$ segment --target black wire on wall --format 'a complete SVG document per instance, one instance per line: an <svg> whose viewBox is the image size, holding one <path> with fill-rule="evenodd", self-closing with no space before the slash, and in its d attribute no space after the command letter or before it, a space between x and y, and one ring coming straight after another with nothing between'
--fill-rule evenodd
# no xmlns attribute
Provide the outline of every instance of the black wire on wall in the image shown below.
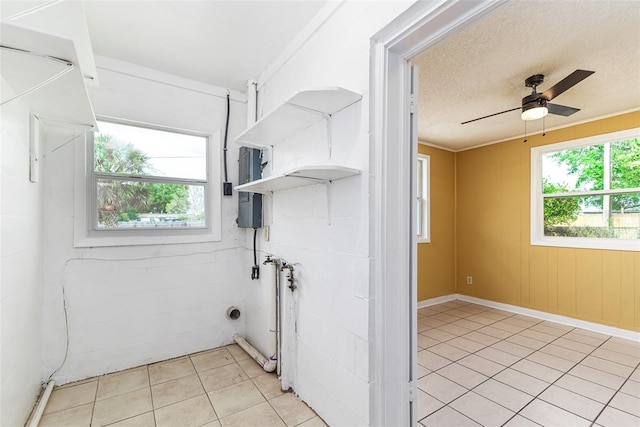
<svg viewBox="0 0 640 427"><path fill-rule="evenodd" d="M223 194L226 196L230 196L232 193L232 186L228 179L227 153L228 149L227 148L228 135L230 112L230 95L231 94L227 93L227 109L225 129L223 150L224 168L224 173Z"/></svg>
<svg viewBox="0 0 640 427"><path fill-rule="evenodd" d="M253 254L254 264L252 268L252 272L251 277L252 280L256 280L259 279L259 267L257 261L257 251L256 247L257 233L258 229L254 227L253 246Z"/></svg>

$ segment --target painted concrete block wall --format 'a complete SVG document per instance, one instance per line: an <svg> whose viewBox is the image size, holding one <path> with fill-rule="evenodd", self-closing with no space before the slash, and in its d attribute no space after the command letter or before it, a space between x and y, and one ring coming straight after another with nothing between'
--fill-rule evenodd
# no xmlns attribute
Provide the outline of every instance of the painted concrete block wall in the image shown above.
<svg viewBox="0 0 640 427"><path fill-rule="evenodd" d="M19 426L24 424L40 391L40 364L42 353L41 339L42 269L42 244L43 240L42 221L42 184L29 182L29 140L30 130L28 109L19 99L1 106L0 117L0 223L1 246L0 251L0 308L2 328L0 346L0 426ZM11 89L2 81L1 91L4 99L8 97Z"/></svg>
<svg viewBox="0 0 640 427"><path fill-rule="evenodd" d="M456 293L455 282L455 159L456 153L420 144L417 152L430 156L430 228L431 238L429 243L418 243L417 265L418 271L418 301L423 301L429 299Z"/></svg>
<svg viewBox="0 0 640 427"><path fill-rule="evenodd" d="M457 291L462 294L515 305L625 329L640 331L640 252L597 250L534 246L530 246L530 147L538 146L622 130L640 126L640 112L634 112L548 132L544 138L540 134L527 137L528 144L519 139L457 153ZM465 285L465 275L473 275L473 285Z"/></svg>
<svg viewBox="0 0 640 427"><path fill-rule="evenodd" d="M259 112L264 115L299 90L328 86L339 86L363 94L362 101L334 115L332 152L329 157L325 127L322 122L279 143L268 153L270 164L264 175L307 164L338 164L362 169L362 175L334 181L328 194L322 184L273 193L266 210L267 223L270 227L271 241L259 243L262 253L270 253L294 263L297 288L293 295L286 289L285 300L296 315L295 349L283 357L283 370L291 380L294 390L331 425L366 425L370 423L371 372L370 367L371 326L373 321L372 302L375 297L370 290L371 246L370 197L371 176L377 172L370 168L369 83L370 38L414 2L343 2L326 22L316 31L274 73L265 73L259 80ZM286 371L293 366L294 372Z"/></svg>
<svg viewBox="0 0 640 427"><path fill-rule="evenodd" d="M63 383L173 357L230 343L234 332L244 332L244 320L230 321L224 316L228 307L234 305L242 308L246 290L244 235L236 228L237 196L223 198L221 211L213 214L222 216L222 240L217 242L184 244L88 248L73 248L74 209L74 144L84 144L83 136L70 141L85 130L55 123L47 123L44 168L44 295L42 328L44 332L42 374L45 379L62 363L66 341L63 290L66 298L69 329L69 356L54 378ZM96 114L212 134L224 128L226 111L226 90L178 78L141 67L97 57L101 87L89 91ZM246 122L246 104L242 94L232 93L229 141L244 127ZM237 151L229 150L229 174L232 181L237 182Z"/></svg>

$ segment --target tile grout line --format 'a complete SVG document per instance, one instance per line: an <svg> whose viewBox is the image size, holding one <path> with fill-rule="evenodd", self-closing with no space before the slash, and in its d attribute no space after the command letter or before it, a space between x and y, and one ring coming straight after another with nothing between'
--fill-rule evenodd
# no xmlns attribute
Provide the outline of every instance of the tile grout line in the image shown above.
<svg viewBox="0 0 640 427"><path fill-rule="evenodd" d="M221 424L220 418L214 406L210 396L205 387L200 376L200 371L199 373L192 359L191 355L188 355L189 360L195 372L199 382L202 387L204 393L215 415L217 421ZM231 353L229 352L232 358L235 362L237 365L237 362ZM155 409L154 411L154 418L155 416ZM222 348L226 348L226 346ZM242 369L241 366L240 369ZM227 365L222 365L225 366Z"/></svg>
<svg viewBox="0 0 640 427"><path fill-rule="evenodd" d="M523 410L535 400L540 398L541 395L552 386L554 385L562 378L566 375L577 366L581 364L585 359L593 354L596 350L600 348L606 343L612 339L612 336L608 336L608 338L601 343L584 356L580 361L576 362L570 361L574 363L572 367L564 372L561 373L563 374L559 377L557 379L535 396L534 395L533 399L517 412L510 419L505 422L505 424L507 423L517 415L519 415L533 422L535 422L521 414L522 410ZM567 411L569 413L584 419L590 422L592 426L596 423L595 422L601 414L615 396L621 389L624 385L629 380L631 376L640 364L640 363L634 368L623 383L604 406L596 416L593 421L587 419L580 415L567 410L558 406L554 404L543 400L545 402L560 409ZM558 336L538 349L534 349L530 354L524 357L521 357L519 361L514 363L508 366L510 367L523 360L527 360L526 358L532 354L541 350L549 345L550 345L561 338L564 338L571 341L581 344L585 344L579 341L574 340L570 338L564 337L574 331L579 329L574 327L563 334ZM501 340L501 341L505 341L509 338L517 335L521 333L526 330L528 330L544 322L544 319L528 327L517 333L512 334L512 335ZM617 375L609 373L610 372L603 371L597 368L592 368L601 372L612 375L617 376ZM577 394L583 397L598 403L602 403L594 400L586 396L583 396L578 393ZM488 379L477 385L472 389L468 390L471 391L488 380ZM556 386L572 393L575 393L574 391L568 390L560 386ZM624 354L613 350L609 350L618 354ZM507 369L507 367L501 371L493 375L494 376ZM458 397L459 398L463 396L468 393L468 392ZM526 375L529 375L524 372L518 371ZM586 381L592 382L592 381L581 378ZM572 350L580 353L582 353L576 350ZM616 363L618 362L610 361L609 362ZM498 402L494 402L501 406ZM508 386L511 385L503 383ZM499 322L497 321L491 324ZM621 411L627 413L629 412L623 411ZM476 352L470 353L475 354ZM528 348L530 347L522 346ZM567 347L559 346L565 348ZM559 356L551 355L557 357ZM567 358L563 360L568 360ZM502 382L498 380L494 380L497 381ZM506 318L501 320L508 319ZM547 367L544 364L543 366ZM474 370L471 367L470 369ZM514 355L518 357L520 356ZM598 356L592 356L597 357ZM456 363L457 362L451 362ZM514 316L509 316L512 317ZM534 338L529 338L532 339ZM571 350L573 349L568 349ZM548 354L550 353L545 353ZM481 357L483 356L478 356ZM605 360L607 359L602 359ZM537 362L532 362L535 363ZM633 415L635 414L630 414Z"/></svg>
<svg viewBox="0 0 640 427"><path fill-rule="evenodd" d="M530 401L518 411L513 411L501 404L492 400L481 395L480 396L504 408L513 413L513 415L505 421L502 425L504 425L510 421L518 415L523 416L519 413L525 408L533 401L537 398L537 396L533 396L527 393L501 381L495 378L495 376L505 371L521 361L527 359L525 358L529 356L549 344L544 344L546 345L537 350L533 349L533 351L526 356L522 357L522 356L512 354L507 351L503 350L495 350L502 351L515 357L519 357L519 360L514 362L507 366L503 369L491 376L487 376L487 379L476 385L472 388L467 390L468 391L464 393L460 396L453 400L454 401L474 390L479 386L487 382L491 379L509 387L511 387L533 397ZM496 344L500 342L505 342L529 349L531 348L525 346L507 341L507 339L518 335L524 331L529 329L543 322L542 320L535 323L530 326L523 329L518 332L513 333L510 335L490 345L483 348L491 347ZM497 320L485 326L490 326L515 316L518 314L514 314L514 315L506 317L500 320ZM472 354L477 356L482 358L482 356L475 354L482 350L482 349L475 352L470 352L470 356ZM554 339L552 342L563 336L567 334L572 331L567 331L562 335ZM516 371L529 376L527 373L520 371L516 369ZM509 323L515 326L520 327L520 325L516 325ZM467 368L476 371L473 368ZM477 422L476 419L472 421ZM509 330L504 332L510 332ZM456 361L452 363L458 363ZM538 394L544 392L544 390ZM477 372L481 374L483 373ZM500 363L497 364L501 365ZM446 405L449 406L449 404Z"/></svg>
<svg viewBox="0 0 640 427"><path fill-rule="evenodd" d="M454 408L450 406L450 403L451 403L456 400L472 391L473 389L467 389L467 391L461 395L452 400L451 402L447 403L445 403L440 400L434 396L429 395L443 404L444 404L444 406L429 414L428 414L420 420L418 421L421 421L427 418L431 415L442 409L444 407L446 407L458 413L459 414L475 423L477 423L477 421L458 411ZM473 330L469 330L469 332L468 332L463 335L458 335L445 341L441 341L440 343L445 343L454 339L457 338L461 337L468 334L469 333L473 332ZM493 378L493 376L491 377L487 377L487 379L479 384L478 384L473 388L475 389L478 386ZM457 363L457 360L452 362L444 366L437 370L440 370L455 363ZM446 315L446 311L449 311L458 309L458 307L449 310L445 310L437 313L435 314L445 313ZM456 383L456 382L445 377L444 378L446 379L453 382L453 383L457 384L466 389L466 387L460 384ZM487 325L482 326L486 326L491 325L500 321L505 320L503 319L499 320L497 320ZM471 368L468 368L482 375L485 375ZM470 314L470 315L460 319L465 319L475 314ZM475 352L469 352L469 355L471 355L477 353L477 351ZM507 369L510 365L498 372L498 373L503 371ZM431 373L436 373L436 375L438 371L431 371ZM441 357L445 357L435 353L433 353ZM501 406L503 406L495 402L491 401ZM436 329L440 327L435 327L437 328L433 328L431 329ZM449 324L454 322L450 322L446 324ZM490 346L488 346L483 347L486 348ZM459 349L465 351L467 350L461 349ZM515 335L513 334L508 337ZM443 326L445 325L441 325L439 326ZM484 343L480 343L478 344L482 344ZM481 357L483 356L479 356L477 357ZM500 365L502 364L497 363ZM496 374L493 375L497 375L497 372ZM499 342L503 340L498 341ZM468 356L464 356L467 357L469 357ZM487 311L489 310L484 310ZM475 313L478 314L480 313ZM438 320L440 319L435 319ZM513 362L516 363L518 362ZM504 408L507 409L509 408Z"/></svg>
<svg viewBox="0 0 640 427"><path fill-rule="evenodd" d="M609 336L608 338L599 345L594 348L591 352L585 355L579 362L575 363L573 367L567 371L562 375L536 396L534 400L540 398L538 397L558 381L566 375L573 369L581 363L594 352L601 347L608 341L613 337ZM591 420L587 419L580 415L574 413L558 406L552 403L545 401L546 403L564 410L572 414L589 421L591 426L595 425L596 420L609 405L611 401L619 391L619 388L611 397L595 417ZM587 396L584 396L571 390L565 388L558 385L555 386L562 389L594 401L598 403L603 403L594 400ZM577 377L589 382L594 382L581 377ZM605 372L598 369L593 368L601 372ZM633 369L629 376L630 377L633 373ZM626 379L622 384L626 383ZM525 406L526 408L531 402ZM597 357L596 355L592 357ZM602 386L608 388L610 387ZM615 390L614 388L610 390Z"/></svg>
<svg viewBox="0 0 640 427"><path fill-rule="evenodd" d="M464 388L468 390L467 391L450 402L444 405L455 411L459 413L461 412L455 410L455 408L449 407L450 403L454 401L467 394L480 385L492 379L497 375L502 372L514 365L514 364L519 362L519 361L524 359L524 357L516 356L518 355L513 355L503 350L499 350L497 351L502 351L515 357L520 357L520 360L516 361L511 364L506 366L501 364L501 363L494 362L479 355L476 357L480 357L486 360L488 360L499 365L504 366L504 369L503 369L491 376L487 376L487 379L478 384L471 389L467 389L467 387L457 383L456 382L445 377L445 378L454 383L459 385ZM498 342L505 341L506 339L516 335L522 331L514 333L504 338L500 339L496 342L490 345L486 346L482 349L478 350L474 352L469 352L469 355L475 355L480 351L484 349L492 346L498 343ZM514 314L515 315L505 317L505 318L499 320L495 320L495 321L489 324L482 326L484 327L489 326L502 321L510 317L512 317L516 315ZM440 343L445 343L459 337L462 337L467 334L475 331L471 330L470 331L466 333L463 335L459 335L455 337L442 342ZM490 399L487 399L494 403L512 412L515 412L497 402L495 402ZM453 361L452 362L438 369L439 370L451 365L458 362L457 361ZM439 409L430 414L421 419L424 419L443 408L439 408ZM485 375L480 372L477 371L472 368L467 368L482 375ZM509 420L517 415L519 413L514 413L514 416L509 419ZM539 322L535 324L531 326L531 327L536 325L540 323L541 322ZM439 371L433 371L430 373L436 373ZM498 380L493 380L499 382L503 384L502 382ZM506 384L504 385L511 387L510 385ZM450 311L450 310L446 310L442 312ZM534 396L532 400L536 399L535 398ZM437 329L438 327L434 328L432 329ZM483 342L478 344L483 344L484 346ZM452 310L456 309L457 308L453 308ZM487 311L491 310L492 309L488 309ZM442 356L438 355L438 356L443 357L445 356ZM466 350L462 349L460 349L464 351ZM477 421L473 420L471 420L475 422ZM509 331L504 331L507 332L511 332ZM494 337L492 338L496 338L498 337ZM431 396L434 397L435 399L435 396ZM436 400L438 400L437 397ZM468 417L467 417L467 418L471 419ZM484 334L487 335L489 334ZM436 354L438 353L433 353ZM467 357L469 356L464 356ZM529 393L524 393L527 394Z"/></svg>
<svg viewBox="0 0 640 427"><path fill-rule="evenodd" d="M238 364L238 365L243 372L247 375L248 379L258 391L265 400L276 414L281 421L285 424L286 427L287 423L282 418L276 409L272 406L267 397L257 385L253 379L263 375L265 375L264 374L258 375L254 377L250 377L248 373ZM263 402L257 405L253 405L252 408L253 407L257 406L265 402ZM232 354L233 359L235 359L237 364L238 362ZM247 359L249 360L253 360L254 359ZM248 407L244 410L249 409ZM279 378L278 381L280 381Z"/></svg>
<svg viewBox="0 0 640 427"><path fill-rule="evenodd" d="M535 421L521 414L521 412L533 402L538 399L541 395L558 381L566 375L573 369L577 366L585 359L594 351L600 346L598 346L589 353L584 356L580 361L576 362L571 361L569 362L573 362L573 366L567 370L563 372L556 380L551 383L536 395L515 414L515 415L505 422L505 424L518 415L530 421L535 423ZM568 334L574 331L576 329L575 327L570 330L559 336L539 349L534 351L524 358L520 359L522 360L534 353L541 350L545 347L549 345ZM557 407L563 410L586 420L590 421L579 415L565 409L561 408L554 404L543 400L544 402ZM553 356L558 357L565 360L569 360L558 356L552 355ZM570 390L566 390L572 393L575 393ZM565 389L563 387L556 386ZM604 342L600 344L601 346Z"/></svg>
<svg viewBox="0 0 640 427"><path fill-rule="evenodd" d="M96 406L98 390L100 385L100 381L99 376L96 381L96 390L94 394L94 398L92 407L90 423L91 424L88 425L93 426L95 411L95 406Z"/></svg>
<svg viewBox="0 0 640 427"><path fill-rule="evenodd" d="M113 425L136 417L151 412L154 417L154 426L158 425L155 420L155 411L154 407L149 374L148 368L149 364L145 364L137 367L124 370L118 372L123 372L128 371L132 369L138 369L144 366L147 373L147 381L148 381L152 408L151 411L147 411L118 420L109 423L98 427L108 427ZM101 400L106 400L120 395L125 394L144 389L144 387L138 389L122 393L116 394L107 398ZM96 394L96 404L97 402L97 392ZM104 376L111 375L109 374L105 374Z"/></svg>
<svg viewBox="0 0 640 427"><path fill-rule="evenodd" d="M639 362L636 366L627 377L611 397L606 403L594 419L590 426L594 426L596 420L597 420L607 407L609 407L612 400L616 397L618 393L625 393L621 391L625 384L629 381L631 377L640 366ZM631 414L624 410L617 408L613 407L613 408L631 415L638 417L634 414Z"/></svg>
<svg viewBox="0 0 640 427"><path fill-rule="evenodd" d="M577 362L572 362L575 364L571 368L561 373L563 374L559 377L548 386L540 392L528 403L522 408L512 417L504 423L507 423L517 415L519 415L533 422L536 422L520 414L524 409L537 399L539 399L542 394L552 386L554 385L562 378L566 375L577 366L581 364L585 359L592 355L595 351L603 346L607 341L611 340L612 336L608 336L608 338L594 348L581 359ZM608 406L611 401L629 379L631 375L633 375L634 370L632 370L628 377L613 395L596 416L593 421L587 419L580 415L558 406L550 402L543 400L545 402L560 409L564 410L569 413L584 419L590 422L592 427L595 423L595 422L604 410ZM570 338L566 338L564 337L574 331L579 329L574 327L572 329L565 332L564 334L560 335L548 343L536 350L535 350L527 356L521 358L519 362L514 362L510 367L521 361L526 359L530 355L541 350L549 345L553 344L553 343L561 338L564 338L571 341L576 342L580 344L586 344L581 342L574 340ZM556 385L556 386L572 393L577 394L583 397L598 403L602 403L594 400L589 397L580 395L579 393L575 393L574 391L568 390L563 387ZM519 332L510 336L515 336L526 330L528 330L537 325L544 322L543 320L527 328L526 328ZM610 374L610 373L601 370L597 368L592 368L605 373ZM586 381L592 382L592 381L579 377ZM528 375L527 373L518 371L526 375ZM572 350L580 353L582 353L576 350ZM610 350L616 353L621 354L612 350ZM510 337L506 337L503 341L508 338ZM640 363L635 367L640 366ZM559 346L565 348L567 347ZM557 357L559 356L551 355ZM568 360L567 358L563 360ZM615 363L617 362L609 361ZM476 387L480 385L479 383ZM506 385L510 386L507 383ZM598 356L592 356L597 357ZM527 346L522 346L525 347ZM550 353L545 353L548 354ZM483 356L478 356L481 357ZM541 365L544 366L546 365ZM500 380L495 380L498 381ZM493 402L496 403L498 402ZM625 412L627 411L622 411Z"/></svg>
<svg viewBox="0 0 640 427"><path fill-rule="evenodd" d="M149 390L151 399L152 413L154 424L154 426L157 426L157 422L154 399L153 398L153 391L150 378L149 365L147 363L146 368L147 378L149 386Z"/></svg>
<svg viewBox="0 0 640 427"><path fill-rule="evenodd" d="M247 379L242 381L251 381L252 385L256 388L265 401L231 414L226 415L229 416L236 414L245 410L253 408L264 403L268 403L274 412L283 423L287 425L284 419L280 415L276 409L271 405L270 401L267 397L257 385L253 379L265 375L269 375L269 373L265 373L254 377L249 376L249 374L239 364L239 362L231 352L224 347L230 355L234 362L222 366L228 366L234 364L238 366L247 377ZM205 388L201 378L200 373L196 371L199 380L216 415L217 420L221 423L221 419L218 415L213 404L209 395ZM192 366L194 362L191 360ZM250 359L242 359L245 360L252 360ZM210 371L208 370L203 372ZM195 364L194 367L195 370Z"/></svg>
<svg viewBox="0 0 640 427"><path fill-rule="evenodd" d="M523 360L529 360L525 359L532 354L540 351L544 348L562 338L581 344L590 345L579 341L577 341L565 336L576 330L579 328L572 327L572 328L566 331L562 334L557 336L552 340L546 343L540 340L540 342L545 344L543 346L537 349L531 349L534 350L526 356L522 357L517 355L512 355L521 359L509 365L500 371L475 386L471 389L469 389L464 393L456 398L452 402L469 393L482 384L486 382L490 379L492 379L508 386L511 387L509 384L506 384L498 380L494 379L495 375L497 375L502 372ZM573 362L573 366L564 372L560 371L563 374L551 383L544 389L532 398L533 399L518 411L514 413L515 414L504 423L507 423L518 415L519 415L529 420L528 418L521 415L521 411L523 410L534 401L539 398L542 394L563 377L569 373L573 369L581 363L594 352L601 347L613 337L608 336L608 338L594 348L581 359L577 362L572 361L561 357L559 358ZM528 347L508 341L506 341L507 339L518 335L527 330L532 330L530 329L545 322L544 320L541 320L525 328L518 332L512 334L490 345L486 345L483 349L489 347L491 347L496 344L502 341L508 342L512 344L530 349L532 348ZM566 411L569 413L584 419L591 422L592 426L593 425L604 409L608 406L610 402L634 373L633 369L627 378L606 404L594 419L594 421L589 420L581 416L570 411ZM514 315L506 317L500 320L496 320L493 322L475 330L471 330L463 335L458 335L445 341L441 341L441 343L448 342L456 338L463 337L468 334L472 332L483 333L477 330L484 327L494 325L494 324L518 315L514 314ZM445 313L448 311L457 310L460 308L456 307L436 313L436 315L441 313ZM444 366L437 370L440 370L454 363L458 363L460 359L453 361L447 365ZM468 355L475 355L479 357L483 357L482 356L475 354L482 350L482 349L472 352ZM511 410L505 407L497 402L494 402L490 399L489 400L491 401L503 407L508 410ZM466 367L482 375L485 375L479 372L472 368ZM605 373L610 374L605 371L601 371L601 370L597 368L592 368L599 371ZM529 375L527 373L515 370L525 375ZM532 339L536 341L539 341L534 338L526 337L524 338ZM540 365L551 369L555 369L549 367L545 365L540 364ZM543 401L551 405L558 407L552 403ZM440 327L446 325L441 325L437 327L431 329L437 329ZM451 381L465 388L463 385L459 384L454 381ZM572 350L563 346L559 346L568 350ZM559 357L548 353L544 353L555 357ZM508 351L500 350L506 353L511 354ZM453 346L461 350L465 351L465 349L460 349L459 347ZM581 396L588 399L593 400L586 396ZM613 350L610 351L620 354L624 353L619 353ZM469 315L465 317L461 319L464 319L470 317ZM545 333L534 330L533 330L534 332ZM458 320L447 323L449 324L455 322ZM432 371L432 373L436 373L439 371ZM427 418L430 414L421 419ZM570 390L566 390L572 393L574 392ZM563 408L559 408L565 411L567 410ZM481 315L481 312L475 314ZM426 350L431 347L428 347L423 350ZM573 350L579 353L582 353L576 350ZM538 363L533 361L529 361L533 363ZM450 316L454 316L453 314L449 314ZM425 317L430 317L435 315L427 316ZM449 404L444 405L449 407ZM438 354L441 358L445 356L441 356ZM557 386L559 387L564 389L563 387ZM519 325L513 325L516 326L521 326ZM504 332L509 332L508 330ZM545 335L550 335L549 333ZM492 338L497 338L496 336ZM597 357L596 355L592 357ZM615 363L617 362L609 361ZM454 408L450 408L454 410ZM434 411L434 413L438 411ZM435 318L438 320L440 319ZM481 344L485 343L478 343ZM489 310L484 310L487 311ZM480 322L475 322L478 323ZM422 331L425 332L427 331ZM489 334L484 334L487 335ZM464 356L467 357L469 356ZM590 380L585 380L588 381ZM529 393L524 393L527 394ZM622 411L625 412L627 411Z"/></svg>

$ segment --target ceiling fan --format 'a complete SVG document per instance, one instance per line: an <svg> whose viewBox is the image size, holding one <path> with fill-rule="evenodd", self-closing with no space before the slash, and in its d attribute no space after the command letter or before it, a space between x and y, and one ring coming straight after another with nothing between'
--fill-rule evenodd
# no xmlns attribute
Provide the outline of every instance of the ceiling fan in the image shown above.
<svg viewBox="0 0 640 427"><path fill-rule="evenodd" d="M470 120L460 123L466 124L505 113L517 110L522 109L521 120L533 120L541 118L545 116L549 113L567 117L581 110L578 109L548 102L594 73L594 71L582 70L578 69L553 86L542 93L537 93L537 87L544 82L544 75L538 74L531 76L525 80L525 87L532 87L532 93L522 99L522 106Z"/></svg>

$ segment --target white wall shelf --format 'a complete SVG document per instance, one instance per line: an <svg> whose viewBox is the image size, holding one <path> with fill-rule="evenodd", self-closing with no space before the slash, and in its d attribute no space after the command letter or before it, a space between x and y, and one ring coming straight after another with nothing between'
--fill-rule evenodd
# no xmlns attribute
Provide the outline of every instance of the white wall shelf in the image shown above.
<svg viewBox="0 0 640 427"><path fill-rule="evenodd" d="M83 74L86 86L98 87L98 77L83 2L71 0L57 1L41 1L3 1L0 10L0 17L3 22L13 23L45 33L67 38L73 40L79 64Z"/></svg>
<svg viewBox="0 0 640 427"><path fill-rule="evenodd" d="M0 70L2 77L15 93L15 95L27 91L25 95L19 97L29 108L31 112L40 118L89 126L96 126L95 118L88 95L83 76L79 66L73 40L55 36L23 26L0 22L1 46L9 48L0 50ZM73 68L67 72L32 91L28 91L63 71L69 67ZM1 102L12 102L7 94L3 94Z"/></svg>
<svg viewBox="0 0 640 427"><path fill-rule="evenodd" d="M267 114L253 125L236 137L235 142L240 145L252 148L265 149L310 126L324 119L329 119L332 115L357 102L363 97L359 94L339 87L328 87L328 88L300 91L276 109Z"/></svg>
<svg viewBox="0 0 640 427"><path fill-rule="evenodd" d="M315 184L328 184L337 180L361 174L361 170L342 166L307 166L294 169L279 175L272 176L234 187L237 191L258 193L263 194L270 194L276 191L280 191Z"/></svg>

